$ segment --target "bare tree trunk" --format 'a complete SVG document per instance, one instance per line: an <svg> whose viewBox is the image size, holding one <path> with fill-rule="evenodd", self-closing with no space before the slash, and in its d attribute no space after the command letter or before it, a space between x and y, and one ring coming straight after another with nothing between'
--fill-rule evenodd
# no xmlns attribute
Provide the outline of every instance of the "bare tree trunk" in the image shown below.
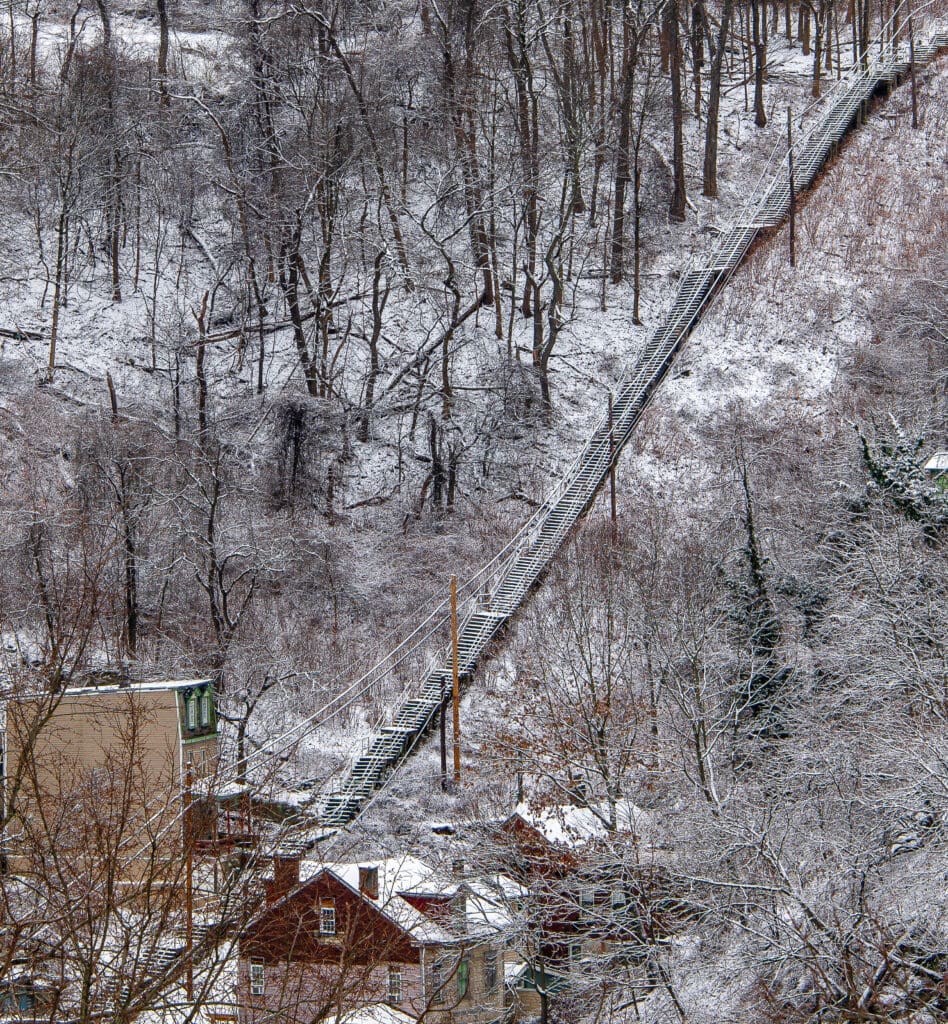
<svg viewBox="0 0 948 1024"><path fill-rule="evenodd" d="M303 318L300 308L299 281L299 261L297 257L301 233L301 224L298 218L295 229L285 231L281 242L279 264L279 277L280 285L285 297L293 329L294 339L304 376L307 392L313 397L319 397L319 381L314 358L310 354L303 324Z"/></svg>
<svg viewBox="0 0 948 1024"><path fill-rule="evenodd" d="M681 78L682 54L680 37L678 0L671 0L666 9L666 22L669 39L672 101L673 151L673 179L672 196L669 209L669 218L675 221L684 221L686 209L686 190L684 160L682 83Z"/></svg>
<svg viewBox="0 0 948 1024"><path fill-rule="evenodd" d="M524 225L527 254L524 289L521 310L525 317L535 316L539 320L541 315L537 269L537 242L539 230L539 110L527 40L526 13L526 0L517 0L504 8L505 20L505 38L508 60L513 74L517 98L517 125L523 174L524 214Z"/></svg>
<svg viewBox="0 0 948 1024"><path fill-rule="evenodd" d="M640 195L641 185L641 177L639 161L639 148L638 143L635 148L633 174L633 323L637 325L641 324L640 311L641 285L641 240L640 233L641 211Z"/></svg>
<svg viewBox="0 0 948 1024"><path fill-rule="evenodd" d="M811 94L815 98L819 98L821 94L821 76L826 15L826 0L820 0L819 7L815 12L815 19L814 53Z"/></svg>
<svg viewBox="0 0 948 1024"><path fill-rule="evenodd" d="M116 125L115 67L110 14L106 0L96 0L103 31L102 47L105 66L107 113L107 130L110 144L106 182L106 201L107 245L111 270L112 298L114 302L122 302L119 261L121 222L121 184L122 162Z"/></svg>
<svg viewBox="0 0 948 1024"><path fill-rule="evenodd" d="M57 247L51 317L47 372L47 380L52 381L54 376L58 335L59 313L62 300L62 294L65 271L65 241L68 228L68 215L66 207L66 198L62 195L59 216L57 220Z"/></svg>
<svg viewBox="0 0 948 1024"><path fill-rule="evenodd" d="M331 25L319 14L314 14L325 32L330 47L339 62L359 109L363 130L368 141L378 182L381 201L387 213L392 232L397 258L404 274L405 289L410 291L414 287L410 272L410 266L399 216L394 206L380 146L372 125L367 101L349 61L339 44Z"/></svg>
<svg viewBox="0 0 948 1024"><path fill-rule="evenodd" d="M808 2L802 2L799 7L798 20L798 35L804 56L810 55L811 50L810 8Z"/></svg>
<svg viewBox="0 0 948 1024"><path fill-rule="evenodd" d="M754 66L754 100L755 124L759 127L766 127L767 120L764 99L764 85L767 62L767 45L765 33L766 29L766 16L761 0L751 0L751 12Z"/></svg>
<svg viewBox="0 0 948 1024"><path fill-rule="evenodd" d="M707 26L707 18L703 0L693 0L692 6L691 39L692 58L694 81L694 114L700 121L701 111L702 81L702 71L704 64L704 39Z"/></svg>
<svg viewBox="0 0 948 1024"><path fill-rule="evenodd" d="M205 291L202 298L200 311L194 312L198 330L198 338L196 346L196 376L198 387L198 410L199 436L202 447L206 447L208 436L208 392L205 365L206 337L206 319L209 297L209 293Z"/></svg>
<svg viewBox="0 0 948 1024"><path fill-rule="evenodd" d="M716 198L718 194L717 177L717 157L720 102L724 60L730 23L733 11L733 0L724 0L718 34L714 42L709 87L703 170L703 194L708 197Z"/></svg>
<svg viewBox="0 0 948 1024"><path fill-rule="evenodd" d="M637 35L633 32L631 22L632 16L631 7L625 6L623 21L623 52L615 178L614 194L610 275L613 283L621 282L624 275L626 190L631 178L630 153L632 106L635 66L637 58Z"/></svg>
<svg viewBox="0 0 948 1024"><path fill-rule="evenodd" d="M159 100L160 106L166 106L171 102L167 86L167 65L169 49L169 31L168 0L156 0L159 29L159 44L157 54L157 69Z"/></svg>
<svg viewBox="0 0 948 1024"><path fill-rule="evenodd" d="M367 377L362 414L359 425L358 439L363 442L367 442L370 434L370 424L374 403L376 385L380 372L379 350L378 346L383 324L382 316L390 291L387 281L383 290L381 283L384 255L384 251L380 250L375 259L374 266L372 292L372 328L369 339L369 372Z"/></svg>
<svg viewBox="0 0 948 1024"><path fill-rule="evenodd" d="M476 137L473 126L469 121L471 100L466 95L462 98L448 26L443 20L439 11L435 9L442 33L442 50L444 90L458 158L461 167L464 197L475 266L483 281L482 304L490 307L494 302L494 285L489 253L489 246L483 211L483 187L478 163ZM467 51L466 55L463 86L466 91L473 72L473 4L468 12L466 32Z"/></svg>
<svg viewBox="0 0 948 1024"><path fill-rule="evenodd" d="M121 467L119 472L121 509L123 532L125 587L126 650L131 658L137 657L138 627L138 587L136 537L130 508L125 468Z"/></svg>

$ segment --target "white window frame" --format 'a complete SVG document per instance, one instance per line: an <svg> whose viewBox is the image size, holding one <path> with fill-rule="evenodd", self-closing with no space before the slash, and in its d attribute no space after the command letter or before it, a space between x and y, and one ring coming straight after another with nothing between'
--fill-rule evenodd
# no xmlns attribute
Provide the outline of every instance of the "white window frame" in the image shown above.
<svg viewBox="0 0 948 1024"><path fill-rule="evenodd" d="M198 715L197 702L193 695L188 697L186 704L186 723L188 731L195 731L197 728Z"/></svg>
<svg viewBox="0 0 948 1024"><path fill-rule="evenodd" d="M400 1004L402 1000L402 971L400 966L394 965L390 965L388 969L387 988L389 1002L396 1005Z"/></svg>
<svg viewBox="0 0 948 1024"><path fill-rule="evenodd" d="M334 900L322 899L319 903L319 934L323 936L335 936L337 932L336 909Z"/></svg>
<svg viewBox="0 0 948 1024"><path fill-rule="evenodd" d="M200 696L200 711L199 720L202 728L209 726L211 721L211 709L210 705L211 699L209 693L205 693Z"/></svg>
<svg viewBox="0 0 948 1024"><path fill-rule="evenodd" d="M250 965L250 994L253 996L261 996L265 994L265 965L261 962L256 962L252 961Z"/></svg>

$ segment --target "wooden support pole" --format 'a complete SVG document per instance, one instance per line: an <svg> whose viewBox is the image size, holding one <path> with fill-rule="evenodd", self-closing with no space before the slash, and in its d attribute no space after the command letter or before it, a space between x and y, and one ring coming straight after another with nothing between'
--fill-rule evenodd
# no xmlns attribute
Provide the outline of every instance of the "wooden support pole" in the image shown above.
<svg viewBox="0 0 948 1024"><path fill-rule="evenodd" d="M460 736L459 689L458 617L457 612L457 582L456 575L451 576L451 621L452 643L452 685L453 707L453 733L454 781L455 785L459 784L461 775Z"/></svg>
<svg viewBox="0 0 948 1024"><path fill-rule="evenodd" d="M448 787L447 768L446 733L446 698L444 674L442 672L441 679L441 697L439 723L440 741L440 751L441 785L442 791L447 791Z"/></svg>
<svg viewBox="0 0 948 1024"><path fill-rule="evenodd" d="M183 819L182 824L185 849L185 920L186 994L187 1000L193 1003L194 993L193 949L193 852L192 793L192 766L189 761L186 768L183 802Z"/></svg>
<svg viewBox="0 0 948 1024"><path fill-rule="evenodd" d="M794 159L792 137L792 112L788 104L787 111L788 166L789 170L789 252L790 266L795 268L795 226L796 204L794 177Z"/></svg>

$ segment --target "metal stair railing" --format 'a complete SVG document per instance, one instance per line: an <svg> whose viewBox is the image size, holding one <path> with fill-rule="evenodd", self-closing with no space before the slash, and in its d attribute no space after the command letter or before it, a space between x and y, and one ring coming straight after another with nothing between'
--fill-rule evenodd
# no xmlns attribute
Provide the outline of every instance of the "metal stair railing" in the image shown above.
<svg viewBox="0 0 948 1024"><path fill-rule="evenodd" d="M789 209L789 152L768 165L742 211L707 254L692 261L660 326L653 332L617 393L610 418L605 417L559 483L507 547L462 587L463 599L459 604L459 673L469 677L500 629L513 617L594 499L685 339L707 306L741 262L760 232L781 222ZM441 653L440 663L423 674L422 690L397 704L377 723L365 753L355 760L346 778L322 799L319 816L322 827L342 828L359 815L393 770L416 746L451 693L452 662ZM907 42L897 40L881 47L879 55L851 68L820 101L827 109L793 146L795 191L808 189L833 147L841 140L880 85L894 81L908 69ZM443 637L449 619L444 602L394 651L357 682L372 685L388 675L436 635ZM931 59L945 40L939 31L930 46L915 46L915 65Z"/></svg>

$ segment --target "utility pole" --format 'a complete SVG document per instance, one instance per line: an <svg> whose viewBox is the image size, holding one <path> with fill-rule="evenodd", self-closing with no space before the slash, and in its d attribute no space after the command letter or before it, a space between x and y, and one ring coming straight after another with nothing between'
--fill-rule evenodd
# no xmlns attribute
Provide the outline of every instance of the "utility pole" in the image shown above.
<svg viewBox="0 0 948 1024"><path fill-rule="evenodd" d="M447 772L446 729L446 707L445 676L443 671L440 676L440 691L441 695L439 727L440 737L440 751L441 785L442 791L447 791L448 787Z"/></svg>
<svg viewBox="0 0 948 1024"><path fill-rule="evenodd" d="M790 266L795 268L795 218L796 210L794 176L794 167L792 133L792 113L789 104L787 110L787 128L788 150L789 180L789 252Z"/></svg>
<svg viewBox="0 0 948 1024"><path fill-rule="evenodd" d="M451 620L452 642L452 674L454 757L454 782L456 786L460 783L461 771L460 740L459 687L458 619L457 612L457 582L456 575L451 576Z"/></svg>
<svg viewBox="0 0 948 1024"><path fill-rule="evenodd" d="M615 541L617 534L617 501L616 488L615 445L613 418L613 398L611 390L608 397L609 460L610 494L610 511L612 527L613 541Z"/></svg>
<svg viewBox="0 0 948 1024"><path fill-rule="evenodd" d="M192 804L192 766L190 760L186 768L183 804L183 830L185 849L185 900L186 922L185 949L187 973L186 978L186 996L189 1003L193 1002L194 994L193 950L193 833L191 808Z"/></svg>

